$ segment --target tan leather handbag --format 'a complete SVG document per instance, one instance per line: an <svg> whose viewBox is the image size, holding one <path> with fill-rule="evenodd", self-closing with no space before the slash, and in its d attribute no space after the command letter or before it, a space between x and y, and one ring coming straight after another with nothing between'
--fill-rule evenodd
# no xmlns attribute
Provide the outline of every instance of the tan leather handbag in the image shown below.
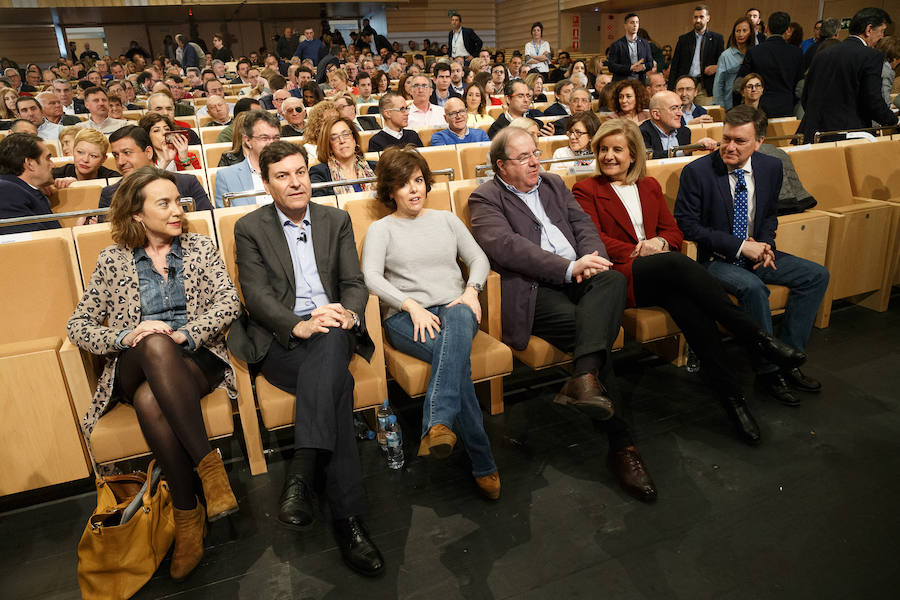
<svg viewBox="0 0 900 600"><path fill-rule="evenodd" d="M141 472L125 475L97 477L97 505L86 526L78 546L78 582L84 600L114 600L130 598L152 577L174 541L173 509L167 483L160 478L160 471L152 460L148 468L149 477Z"/></svg>

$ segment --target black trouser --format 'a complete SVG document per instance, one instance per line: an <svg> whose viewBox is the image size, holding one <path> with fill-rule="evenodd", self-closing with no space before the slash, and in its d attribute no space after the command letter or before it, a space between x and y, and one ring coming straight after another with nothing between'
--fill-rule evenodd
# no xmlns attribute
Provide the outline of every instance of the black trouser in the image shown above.
<svg viewBox="0 0 900 600"><path fill-rule="evenodd" d="M354 335L346 330L334 328L325 334L315 334L307 340L301 340L288 350L274 341L261 365L262 373L270 383L290 393L296 393L295 447L325 450L328 456L325 468L326 492L334 520L365 513L367 504L353 423L353 380L348 368L356 343Z"/></svg>
<svg viewBox="0 0 900 600"><path fill-rule="evenodd" d="M539 285L532 329L532 334L546 340L560 349L573 353L576 364L585 357L595 357L600 382L605 386L610 397L617 406L621 402L612 367L611 350L620 330L622 313L625 305L626 279L618 272L606 271L580 283L574 282L560 286ZM627 423L619 416L621 410L616 406L616 416L606 421L595 421L595 429L609 434L611 443L621 443L630 436Z"/></svg>
<svg viewBox="0 0 900 600"><path fill-rule="evenodd" d="M759 335L760 329L739 306L732 302L719 281L697 262L682 254L673 251L655 255L637 258L633 263L633 289L637 306L659 306L668 311L685 336L689 344L700 360L703 374L719 393L728 394L741 393L741 387L736 378L733 367L727 359L716 322L720 323L743 343L749 343Z"/></svg>

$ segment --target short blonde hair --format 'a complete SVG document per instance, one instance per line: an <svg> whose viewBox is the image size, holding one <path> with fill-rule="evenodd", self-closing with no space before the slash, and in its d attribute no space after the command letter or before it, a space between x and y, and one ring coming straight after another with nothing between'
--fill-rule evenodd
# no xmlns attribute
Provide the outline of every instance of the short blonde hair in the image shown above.
<svg viewBox="0 0 900 600"><path fill-rule="evenodd" d="M101 149L101 153L105 155L109 149L109 142L107 136L95 129L84 128L78 130L77 134L73 142L73 149L80 142L84 141L96 145ZM60 137L62 137L64 130L60 133Z"/></svg>
<svg viewBox="0 0 900 600"><path fill-rule="evenodd" d="M64 128L60 130L58 138L61 146L64 138L69 137L73 138L73 149L74 147L74 139L80 132L88 130L77 126L78 125L71 125Z"/></svg>
<svg viewBox="0 0 900 600"><path fill-rule="evenodd" d="M598 148L603 139L611 135L622 134L626 139L632 161L625 178L625 183L631 185L646 176L646 150L641 132L637 125L633 121L626 119L611 119L604 122L599 128L593 138L590 145L592 152L597 156ZM595 160L596 172L600 173L600 160Z"/></svg>

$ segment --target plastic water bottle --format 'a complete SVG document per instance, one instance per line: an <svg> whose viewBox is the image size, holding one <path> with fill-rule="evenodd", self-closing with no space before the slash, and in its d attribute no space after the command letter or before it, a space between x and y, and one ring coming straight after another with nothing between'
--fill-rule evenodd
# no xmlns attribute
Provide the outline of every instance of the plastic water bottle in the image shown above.
<svg viewBox="0 0 900 600"><path fill-rule="evenodd" d="M695 353L689 348L688 351L687 361L685 366L687 373L696 373L700 371L700 363L699 359Z"/></svg>
<svg viewBox="0 0 900 600"><path fill-rule="evenodd" d="M385 432L387 456L387 463L389 468L396 470L402 469L405 461L404 452L402 442L402 433L395 414L388 417Z"/></svg>
<svg viewBox="0 0 900 600"><path fill-rule="evenodd" d="M377 426L377 437L378 443L381 449L386 452L387 451L385 434L388 418L393 415L393 412L387 399L378 408L376 412Z"/></svg>

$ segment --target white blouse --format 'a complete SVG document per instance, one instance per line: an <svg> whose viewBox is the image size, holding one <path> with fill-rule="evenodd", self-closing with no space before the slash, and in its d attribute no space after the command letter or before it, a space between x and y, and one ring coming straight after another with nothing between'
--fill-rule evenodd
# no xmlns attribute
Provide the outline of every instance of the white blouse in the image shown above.
<svg viewBox="0 0 900 600"><path fill-rule="evenodd" d="M643 218L641 204L636 183L629 185L612 185L613 189L620 199L626 210L632 222L636 234L639 241L642 241L646 239L643 223Z"/></svg>

